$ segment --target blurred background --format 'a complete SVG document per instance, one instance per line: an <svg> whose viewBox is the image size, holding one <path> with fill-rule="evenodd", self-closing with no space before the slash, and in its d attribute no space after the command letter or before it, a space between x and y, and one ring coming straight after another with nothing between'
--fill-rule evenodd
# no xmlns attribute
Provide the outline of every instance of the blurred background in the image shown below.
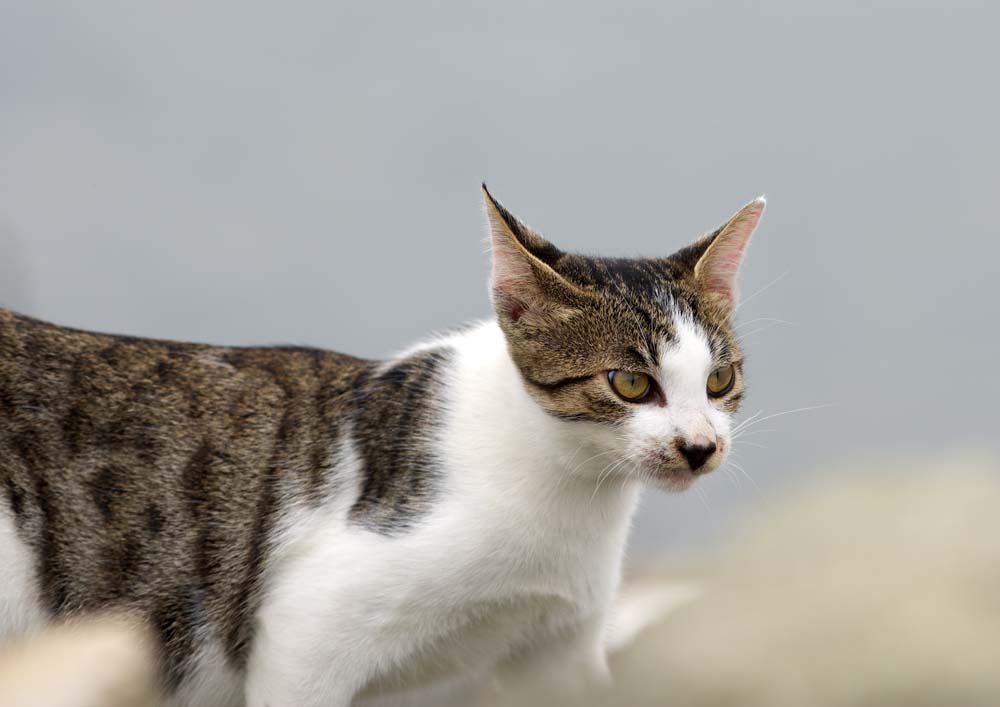
<svg viewBox="0 0 1000 707"><path fill-rule="evenodd" d="M618 255L666 255L711 228L761 192L770 203L744 269L741 319L746 338L750 390L744 416L826 406L767 420L737 451L741 470L707 479L698 492L677 497L649 495L636 530L638 548L695 549L717 533L734 511L805 475L816 463L864 452L930 454L957 448L997 449L1000 334L995 280L1000 271L1000 220L997 215L1000 97L997 89L999 5L985 2L770 2L435 3L43 3L7 0L0 11L0 304L66 325L113 332L230 344L301 343L384 357L421 336L490 314L479 182L485 180L506 205L564 249Z"/></svg>

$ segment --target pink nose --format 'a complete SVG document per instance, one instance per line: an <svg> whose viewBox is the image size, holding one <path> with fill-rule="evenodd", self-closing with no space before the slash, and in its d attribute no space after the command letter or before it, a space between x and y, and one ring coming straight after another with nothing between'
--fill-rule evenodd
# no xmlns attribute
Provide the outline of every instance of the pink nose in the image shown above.
<svg viewBox="0 0 1000 707"><path fill-rule="evenodd" d="M678 451L686 460L691 470L696 471L701 468L716 451L717 447L714 441L702 435L699 435L690 440L679 438L675 441L675 446Z"/></svg>

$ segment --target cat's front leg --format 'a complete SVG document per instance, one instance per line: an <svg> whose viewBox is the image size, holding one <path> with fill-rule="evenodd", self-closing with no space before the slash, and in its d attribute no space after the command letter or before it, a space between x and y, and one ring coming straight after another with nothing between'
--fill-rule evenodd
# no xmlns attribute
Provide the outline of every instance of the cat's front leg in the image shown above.
<svg viewBox="0 0 1000 707"><path fill-rule="evenodd" d="M329 671L321 677L312 671L287 667L279 673L268 669L248 670L245 689L246 707L350 707L353 699L360 687L359 681L346 674Z"/></svg>
<svg viewBox="0 0 1000 707"><path fill-rule="evenodd" d="M588 689L609 684L611 679L604 641L606 614L600 613L580 624L576 630L540 644L502 666L498 672L497 688L501 691L520 695L552 692L567 695L584 693Z"/></svg>
<svg viewBox="0 0 1000 707"><path fill-rule="evenodd" d="M287 625L276 636L263 630L258 637L248 666L245 689L247 707L350 707L357 692L361 690L371 673L371 668L361 650L350 655L346 648L351 642L328 637L323 641L307 626L294 627Z"/></svg>

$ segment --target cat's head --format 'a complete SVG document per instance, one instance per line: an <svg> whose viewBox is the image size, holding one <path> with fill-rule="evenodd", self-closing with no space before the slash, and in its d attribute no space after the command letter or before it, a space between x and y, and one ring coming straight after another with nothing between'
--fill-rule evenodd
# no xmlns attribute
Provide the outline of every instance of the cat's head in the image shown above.
<svg viewBox="0 0 1000 707"><path fill-rule="evenodd" d="M749 203L719 229L668 257L641 259L598 258L564 253L516 218L484 188L493 255L491 283L493 303L511 355L531 396L552 416L577 424L605 456L603 467L619 462L618 471L636 473L668 489L684 489L694 478L719 467L731 447L731 417L739 408L744 392L743 357L731 322L737 303L736 275L745 249L765 207L763 197Z"/></svg>

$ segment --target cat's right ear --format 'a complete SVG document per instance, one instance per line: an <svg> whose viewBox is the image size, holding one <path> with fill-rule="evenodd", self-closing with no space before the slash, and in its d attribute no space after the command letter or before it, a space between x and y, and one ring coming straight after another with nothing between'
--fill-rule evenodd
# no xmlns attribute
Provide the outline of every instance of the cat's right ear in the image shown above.
<svg viewBox="0 0 1000 707"><path fill-rule="evenodd" d="M514 216L494 198L483 183L482 190L487 218L492 255L491 294L498 317L505 323L518 323L524 316L553 314L562 305L568 305L573 299L575 287L554 271L548 263L553 262L563 254L558 249Z"/></svg>

